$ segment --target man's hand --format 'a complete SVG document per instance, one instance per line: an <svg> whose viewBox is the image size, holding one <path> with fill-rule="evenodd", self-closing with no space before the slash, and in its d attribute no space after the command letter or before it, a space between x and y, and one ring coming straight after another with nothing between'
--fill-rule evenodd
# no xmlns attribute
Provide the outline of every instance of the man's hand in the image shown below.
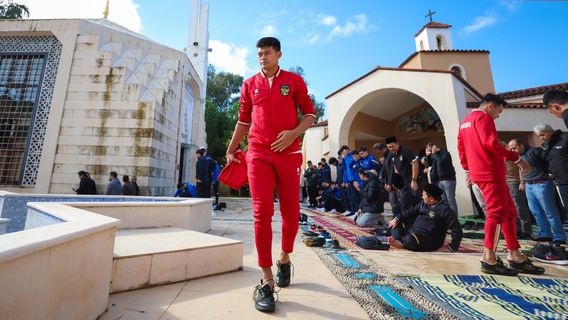
<svg viewBox="0 0 568 320"><path fill-rule="evenodd" d="M531 170L531 166L525 161L524 160L520 160L520 162L516 163L520 170L521 175L522 174L525 174L529 172Z"/></svg>
<svg viewBox="0 0 568 320"><path fill-rule="evenodd" d="M466 183L468 187L471 187L474 183L471 179L469 173L470 172L466 172L465 177L466 175Z"/></svg>
<svg viewBox="0 0 568 320"><path fill-rule="evenodd" d="M385 189L387 192L391 192L392 190L392 186L389 184L385 184Z"/></svg>
<svg viewBox="0 0 568 320"><path fill-rule="evenodd" d="M353 185L358 191L360 190L360 186L358 182L359 181L353 181Z"/></svg>
<svg viewBox="0 0 568 320"><path fill-rule="evenodd" d="M417 191L419 188L417 181L415 181L413 180L410 185L412 190Z"/></svg>
<svg viewBox="0 0 568 320"><path fill-rule="evenodd" d="M239 163L241 161L234 157L234 152L227 151L226 154L227 165L228 164L232 162Z"/></svg>
<svg viewBox="0 0 568 320"><path fill-rule="evenodd" d="M281 132L277 135L277 140L271 144L271 150L275 152L280 152L287 148L287 147L291 145L298 136L296 132L293 130L285 130Z"/></svg>
<svg viewBox="0 0 568 320"><path fill-rule="evenodd" d="M398 220L399 219L396 218L392 219L392 220L388 222L388 227L392 229L393 228L395 228L398 224Z"/></svg>
<svg viewBox="0 0 568 320"><path fill-rule="evenodd" d="M524 192L525 190L525 182L523 181L521 181L519 185L519 191Z"/></svg>
<svg viewBox="0 0 568 320"><path fill-rule="evenodd" d="M419 160L415 158L415 160L414 158L411 162L411 164L414 168L414 166L418 166L419 165L418 161Z"/></svg>
<svg viewBox="0 0 568 320"><path fill-rule="evenodd" d="M196 181L197 183L201 183L202 181L200 179L196 179Z"/></svg>
<svg viewBox="0 0 568 320"><path fill-rule="evenodd" d="M562 115L565 110L568 109L568 105L562 106L561 106L557 104L549 104L549 106L547 108L550 113L559 118L562 118Z"/></svg>

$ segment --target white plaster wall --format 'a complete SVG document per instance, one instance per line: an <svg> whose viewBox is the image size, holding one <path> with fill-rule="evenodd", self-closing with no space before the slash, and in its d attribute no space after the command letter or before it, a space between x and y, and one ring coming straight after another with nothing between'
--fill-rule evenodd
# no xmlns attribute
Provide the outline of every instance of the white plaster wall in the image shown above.
<svg viewBox="0 0 568 320"><path fill-rule="evenodd" d="M556 117L551 114L545 109L530 109L508 108L505 107L499 118L495 121L496 127L498 131L512 131L531 132L536 124L541 122L549 124L555 129L560 129L566 131L567 129L562 119Z"/></svg>
<svg viewBox="0 0 568 320"><path fill-rule="evenodd" d="M453 45L451 33L451 28L425 28L419 35L415 37L416 51L427 50L438 50L436 36L441 35L444 39L445 48L443 50L453 50ZM420 41L423 41L424 48L422 50L420 47Z"/></svg>
<svg viewBox="0 0 568 320"><path fill-rule="evenodd" d="M452 156L457 175L458 186L456 194L458 205L461 209L460 213L465 214L471 211L471 201L469 192L465 186L465 175L459 163L459 156L457 152L457 137L459 121L465 116L465 95L463 85L452 75L448 73L432 73L403 71L379 70L373 74L353 84L349 87L327 99L328 111L330 150L337 150L341 144L348 144L348 131L357 113L374 97L372 93L384 89L397 89L409 91L419 96L429 103L438 114L444 127L448 150Z"/></svg>
<svg viewBox="0 0 568 320"><path fill-rule="evenodd" d="M329 147L326 148L322 139L324 137L324 133L325 127L312 127L307 130L305 134L302 146L303 150L303 166L307 165L307 161L311 160L316 165L323 156L325 152L329 151Z"/></svg>

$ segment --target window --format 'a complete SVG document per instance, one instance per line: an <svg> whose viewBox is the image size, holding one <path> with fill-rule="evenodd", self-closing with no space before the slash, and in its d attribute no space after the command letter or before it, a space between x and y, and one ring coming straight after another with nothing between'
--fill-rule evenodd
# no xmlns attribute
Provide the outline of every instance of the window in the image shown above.
<svg viewBox="0 0 568 320"><path fill-rule="evenodd" d="M423 40L420 40L420 49L421 51L424 50L424 45Z"/></svg>
<svg viewBox="0 0 568 320"><path fill-rule="evenodd" d="M440 35L439 34L436 38L437 44L437 49L439 50L443 50L445 49L444 40L442 36Z"/></svg>
<svg viewBox="0 0 568 320"><path fill-rule="evenodd" d="M37 103L40 90L40 81L45 63L45 55L11 54L2 54L0 58L0 184L21 184L20 180L29 133L35 107Z"/></svg>

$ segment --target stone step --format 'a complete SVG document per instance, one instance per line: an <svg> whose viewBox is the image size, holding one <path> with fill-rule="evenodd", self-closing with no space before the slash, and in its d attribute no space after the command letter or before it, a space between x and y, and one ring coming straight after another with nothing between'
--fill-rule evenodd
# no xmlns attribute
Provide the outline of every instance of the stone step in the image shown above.
<svg viewBox="0 0 568 320"><path fill-rule="evenodd" d="M243 242L239 241L180 228L164 227L162 228L132 229L118 230L116 234L110 292L113 293L166 284L243 269Z"/></svg>

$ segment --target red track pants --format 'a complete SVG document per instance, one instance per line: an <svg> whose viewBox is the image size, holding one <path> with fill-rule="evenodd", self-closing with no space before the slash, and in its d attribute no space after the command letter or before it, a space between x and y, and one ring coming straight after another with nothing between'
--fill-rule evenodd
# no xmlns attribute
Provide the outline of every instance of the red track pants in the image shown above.
<svg viewBox="0 0 568 320"><path fill-rule="evenodd" d="M516 223L517 215L516 210L507 185L505 181L499 181L495 182L475 182L481 190L484 199L486 203L486 209L485 236L484 247L495 252L499 239L500 232L503 232L507 247L510 250L520 249L520 246L517 237Z"/></svg>
<svg viewBox="0 0 568 320"><path fill-rule="evenodd" d="M293 252L294 243L299 227L299 188L302 158L301 153L291 154L270 154L249 150L246 155L249 183L253 205L255 240L258 256L258 263L260 267L272 267L272 217L274 213L274 205L273 192L276 185L282 220L282 242L281 247L284 252L289 253Z"/></svg>

